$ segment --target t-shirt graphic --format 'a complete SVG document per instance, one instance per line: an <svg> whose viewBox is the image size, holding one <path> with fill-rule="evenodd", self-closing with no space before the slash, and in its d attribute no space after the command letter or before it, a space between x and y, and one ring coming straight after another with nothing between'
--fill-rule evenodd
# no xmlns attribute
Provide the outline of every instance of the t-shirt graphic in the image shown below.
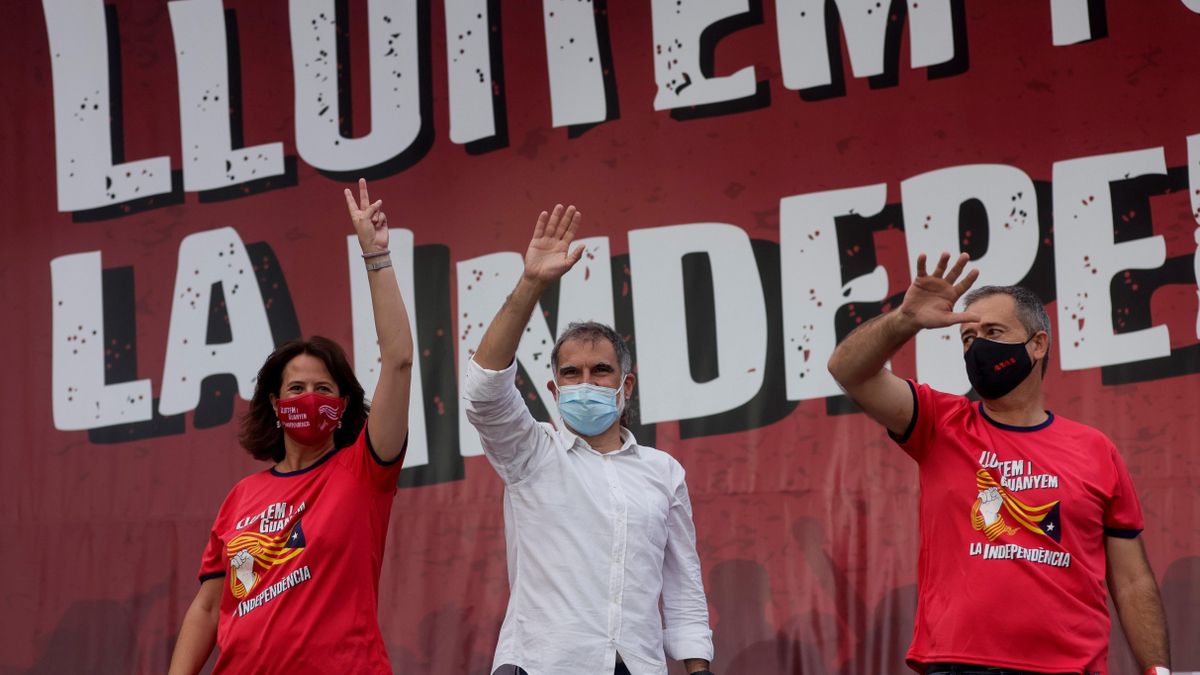
<svg viewBox="0 0 1200 675"><path fill-rule="evenodd" d="M976 485L978 496L971 509L971 521L974 528L983 532L990 543L1003 535L1013 535L1020 531L1018 526L1036 534L1048 536L1056 542L1061 542L1061 520L1059 514L1059 500L1036 506L1027 504L1018 498L986 469L979 469L976 473Z"/></svg>
<svg viewBox="0 0 1200 675"><path fill-rule="evenodd" d="M217 637L219 653L212 675L326 675L332 673L362 675L386 675L392 672L378 623L378 588L387 533L403 453L393 462L384 462L375 454L365 429L353 444L330 451L308 467L290 472L270 469L242 478L226 497L215 518L201 562L200 581L223 578Z"/></svg>
<svg viewBox="0 0 1200 675"><path fill-rule="evenodd" d="M933 662L962 662L1000 668L1052 672L1106 672L1110 624L1105 587L1107 537L1136 537L1145 523L1131 478L1114 444L1098 430L1048 412L1043 423L1026 427L1007 425L990 418L982 404L910 381L915 413L909 429L894 438L918 464L920 543L918 562L918 604L907 662L917 673ZM996 614L998 608L1011 607L1016 599L1031 612Z"/></svg>
<svg viewBox="0 0 1200 675"><path fill-rule="evenodd" d="M306 542L300 520L297 520L289 531L273 536L250 532L243 533L231 539L225 548L230 562L230 586L234 597L240 600L246 597L257 584L263 574L272 567L294 559L303 552Z"/></svg>

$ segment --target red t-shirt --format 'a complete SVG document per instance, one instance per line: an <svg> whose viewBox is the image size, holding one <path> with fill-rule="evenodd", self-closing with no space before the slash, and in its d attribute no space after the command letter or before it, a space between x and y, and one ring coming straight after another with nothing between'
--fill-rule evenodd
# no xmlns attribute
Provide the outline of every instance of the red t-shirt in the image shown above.
<svg viewBox="0 0 1200 675"><path fill-rule="evenodd" d="M919 601L908 665L919 672L930 662L958 662L1045 672L1105 672L1110 626L1105 587L1106 556L1105 536L1136 537L1143 527L1142 511L1126 468L1113 443L1096 429L1050 414L1048 420L1034 427L1014 427L990 420L979 403L910 382L915 406L912 424L906 435L895 440L919 463L920 515Z"/></svg>
<svg viewBox="0 0 1200 675"><path fill-rule="evenodd" d="M330 452L308 468L286 473L271 469L244 478L231 491L218 511L200 567L200 581L225 576L216 641L220 651L213 673L247 673L264 674L392 673L377 620L378 584L389 518L404 453L386 465L374 455L365 428L353 445Z"/></svg>

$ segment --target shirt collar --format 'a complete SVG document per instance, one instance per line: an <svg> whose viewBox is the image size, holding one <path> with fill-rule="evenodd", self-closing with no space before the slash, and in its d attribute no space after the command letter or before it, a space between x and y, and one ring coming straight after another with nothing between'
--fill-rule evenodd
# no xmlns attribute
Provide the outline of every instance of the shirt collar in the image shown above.
<svg viewBox="0 0 1200 675"><path fill-rule="evenodd" d="M600 453L594 449L582 438L567 429L565 425L561 425L558 429L559 438L567 451L583 451L598 454L609 454L616 455L628 453L636 457L640 456L638 443L631 431L624 427L620 428L621 447L617 450L607 453Z"/></svg>

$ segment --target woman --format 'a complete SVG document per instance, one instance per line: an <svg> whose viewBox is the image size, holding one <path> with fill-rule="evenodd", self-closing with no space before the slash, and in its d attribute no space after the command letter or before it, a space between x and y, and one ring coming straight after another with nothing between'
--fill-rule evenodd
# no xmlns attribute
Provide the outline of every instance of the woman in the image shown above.
<svg viewBox="0 0 1200 675"><path fill-rule="evenodd" d="M241 480L227 496L216 517L200 570L201 586L184 619L169 671L170 675L193 675L202 669L216 643L221 650L213 673L392 673L377 621L378 583L391 507L406 443L413 343L410 325L387 250L388 228L381 201L370 203L365 180L360 180L358 201L345 189L347 204L367 269L382 363L369 418L363 390L340 346L321 336L280 346L264 363L238 440L255 458L274 462L274 467Z"/></svg>

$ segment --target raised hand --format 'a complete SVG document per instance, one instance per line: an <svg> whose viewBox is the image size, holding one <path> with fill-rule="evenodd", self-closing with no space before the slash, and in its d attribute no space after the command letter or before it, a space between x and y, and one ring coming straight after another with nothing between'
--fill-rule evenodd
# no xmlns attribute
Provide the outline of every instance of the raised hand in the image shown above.
<svg viewBox="0 0 1200 675"><path fill-rule="evenodd" d="M363 252L369 252L388 249L389 235L386 215L382 210L382 200L378 200L374 203L370 202L366 181L359 178L359 196L357 202L353 196L351 190L347 188L344 192L350 217L359 239Z"/></svg>
<svg viewBox="0 0 1200 675"><path fill-rule="evenodd" d="M578 246L571 252L570 247L583 216L573 205L565 208L560 203L549 213L544 211L539 215L532 238L525 256L525 267L524 276L528 279L546 283L556 281L574 266L582 256L584 249L582 245Z"/></svg>
<svg viewBox="0 0 1200 675"><path fill-rule="evenodd" d="M970 312L954 312L954 306L958 299L968 290L978 277L978 269L972 269L958 281L969 258L967 253L960 254L952 267L947 271L950 253L943 253L931 275L926 270L926 255L920 254L917 260L917 274L905 295L899 311L918 328L939 328L966 322L978 321L978 317Z"/></svg>

